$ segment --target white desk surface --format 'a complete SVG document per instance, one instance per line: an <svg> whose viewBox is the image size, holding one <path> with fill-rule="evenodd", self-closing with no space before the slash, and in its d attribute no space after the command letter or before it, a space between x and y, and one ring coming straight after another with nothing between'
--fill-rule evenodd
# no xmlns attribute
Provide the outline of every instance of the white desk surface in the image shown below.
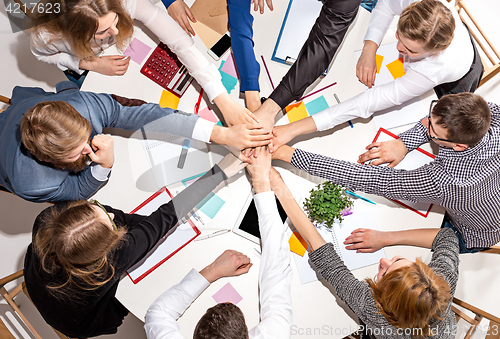
<svg viewBox="0 0 500 339"><path fill-rule="evenodd" d="M254 265L248 274L238 277L221 279L210 286L179 320L182 333L186 338L190 338L197 322L207 308L216 304L211 296L229 281L244 299L237 305L243 309L249 329L259 323L258 273L260 259L255 250L259 246L231 232L209 239L191 243L136 285L127 276L122 280L117 291L117 297L134 315L143 320L149 306L157 296L179 281L193 268L200 270L210 263L227 248L237 250L249 256ZM294 271L292 294L294 309L293 329L297 332L294 338L310 338L306 331L316 328L327 331L329 338L341 338L354 331L356 317L324 282L318 281L302 285L292 259ZM133 209L157 190L140 140L126 137L115 136L115 164L109 182L94 195L96 199L127 212ZM306 100L311 100L323 94L330 105L336 104L332 94L336 92L341 100L345 100L363 91L364 87L356 79L353 52L362 48L363 39L368 22L369 13L360 7L358 16L341 47L327 76L310 87L309 93L336 81L336 85ZM291 144L302 149L354 162L372 140L376 132L370 120L354 120L354 128L350 128L346 123L335 128L333 132L317 133L294 140ZM288 2L275 1L273 13L267 9L263 16L256 14L254 25L255 55L261 66L261 94L266 96L273 91L261 59L264 55L275 86L290 67L270 60ZM441 207L434 205L429 216L425 218L387 199L362 193L378 204L374 205L356 199L354 210L372 209L379 229L390 230L440 226L444 211ZM82 89L97 92L106 92L153 102L159 101L163 89L138 72L141 66L131 61L127 74L123 77L107 77L94 73L88 75ZM205 219L205 227L232 229L251 186L243 173L229 180L229 184L217 192L227 202L211 222ZM305 197L310 189L323 180L306 174L280 162L275 162L288 185ZM421 255L425 260L430 250L408 247L390 247L385 249L386 256L402 255L411 260ZM189 111L197 100L199 85L192 85L183 97ZM372 265L353 272L358 279L373 277L377 271L377 265ZM155 43L140 30L136 30L136 36L153 47ZM422 98L425 107L434 96L432 91ZM238 97L239 83L231 93L233 98L243 103ZM207 49L196 36L196 44L203 52ZM397 133L411 127L406 126L392 131ZM388 42L394 41L393 34L388 34ZM110 49L106 54L113 54Z"/></svg>

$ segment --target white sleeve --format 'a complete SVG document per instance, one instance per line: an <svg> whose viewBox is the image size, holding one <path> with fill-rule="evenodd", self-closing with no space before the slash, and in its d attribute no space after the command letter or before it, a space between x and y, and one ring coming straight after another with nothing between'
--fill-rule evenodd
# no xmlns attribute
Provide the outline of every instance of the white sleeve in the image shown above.
<svg viewBox="0 0 500 339"><path fill-rule="evenodd" d="M408 67L406 74L402 77L383 85L375 86L352 98L337 105L329 107L323 111L312 116L318 131L326 130L352 119L359 118L367 118L375 112L401 104L426 92L438 85L421 74Z"/></svg>
<svg viewBox="0 0 500 339"><path fill-rule="evenodd" d="M200 273L193 269L188 274L179 284L173 286L157 298L149 308L146 315L145 330L148 339L155 339L168 338L183 339L177 320L203 291L210 285L208 282Z"/></svg>
<svg viewBox="0 0 500 339"><path fill-rule="evenodd" d="M255 327L249 331L249 338L270 339L285 339L290 338L290 327L292 323L292 311L291 290L292 270L290 266L290 251L288 240L285 235L286 224L281 222L273 191L255 194L254 199L258 214L262 245L262 252L259 276L260 300L261 309L260 314L261 322Z"/></svg>
<svg viewBox="0 0 500 339"><path fill-rule="evenodd" d="M58 45L64 46L64 42L55 40L48 44L47 43L49 35L43 32L39 35L34 33L31 34L31 50L32 52L38 60L43 61L50 64L54 64L63 71L70 69L80 74L84 72L79 66L80 59L74 55L58 49Z"/></svg>
<svg viewBox="0 0 500 339"><path fill-rule="evenodd" d="M215 123L212 122L204 119L203 118L199 118L196 122L195 126L194 127L192 135L192 139L195 139L206 143L210 143L210 139Z"/></svg>
<svg viewBox="0 0 500 339"><path fill-rule="evenodd" d="M111 173L111 168L105 168L98 164L94 163L91 166L91 171L92 175L96 180L101 181L106 181L108 178L110 171Z"/></svg>
<svg viewBox="0 0 500 339"><path fill-rule="evenodd" d="M163 8L161 9L153 4L150 0L137 0L136 5L134 18L142 22L163 42L176 54L179 59L187 68L189 72L203 88L211 101L226 90L221 81L221 75L215 66L210 63L202 53L194 44L193 40L168 14Z"/></svg>
<svg viewBox="0 0 500 339"><path fill-rule="evenodd" d="M404 8L414 2L418 1L420 0L379 0L371 13L367 32L364 40L369 40L373 41L379 45L384 37L392 21L396 15L400 15Z"/></svg>

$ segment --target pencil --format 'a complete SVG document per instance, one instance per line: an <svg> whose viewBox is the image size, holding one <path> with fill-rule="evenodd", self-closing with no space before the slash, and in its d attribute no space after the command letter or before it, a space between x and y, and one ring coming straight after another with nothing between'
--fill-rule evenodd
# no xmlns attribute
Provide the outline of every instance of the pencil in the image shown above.
<svg viewBox="0 0 500 339"><path fill-rule="evenodd" d="M261 58L263 62L265 69L270 81L271 85L274 91L275 88L269 72L264 58L262 54L261 57Z"/></svg>
<svg viewBox="0 0 500 339"><path fill-rule="evenodd" d="M334 96L338 104L340 104L340 101L337 95L334 93ZM351 121L349 120L348 122L351 128L353 128L353 125Z"/></svg>
<svg viewBox="0 0 500 339"><path fill-rule="evenodd" d="M304 96L301 98L296 101L300 101L321 91L322 91L332 86L338 84L335 82L322 88L305 96Z"/></svg>

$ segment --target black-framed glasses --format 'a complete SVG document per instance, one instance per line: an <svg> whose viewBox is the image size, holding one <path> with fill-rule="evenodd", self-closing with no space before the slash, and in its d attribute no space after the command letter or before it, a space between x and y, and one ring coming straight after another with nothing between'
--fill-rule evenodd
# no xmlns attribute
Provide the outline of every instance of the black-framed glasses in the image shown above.
<svg viewBox="0 0 500 339"><path fill-rule="evenodd" d="M436 140L453 143L457 143L454 141L453 141L446 139L436 137L431 135L431 128L434 133L436 132L432 126L431 119L431 115L434 105L439 101L437 100L433 100L431 103L429 111L428 120L427 136L429 139Z"/></svg>
<svg viewBox="0 0 500 339"><path fill-rule="evenodd" d="M105 208L101 203L94 199L92 200L90 200L89 203L93 204L99 207L104 210L104 211L110 220L113 226L115 231L117 232L118 231L117 226L114 221L109 214Z"/></svg>

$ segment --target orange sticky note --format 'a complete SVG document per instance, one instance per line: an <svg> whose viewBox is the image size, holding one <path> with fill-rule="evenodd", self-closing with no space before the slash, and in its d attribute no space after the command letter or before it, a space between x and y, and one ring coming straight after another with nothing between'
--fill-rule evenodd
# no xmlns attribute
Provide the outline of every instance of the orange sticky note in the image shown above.
<svg viewBox="0 0 500 339"><path fill-rule="evenodd" d="M290 250L295 253L301 256L303 256L304 255L306 251L308 246L306 242L301 236L298 232L294 231L292 235L289 240Z"/></svg>
<svg viewBox="0 0 500 339"><path fill-rule="evenodd" d="M404 64L402 58L400 58L390 63L386 66L390 72L394 79L400 78L400 77L404 76L405 72L404 68Z"/></svg>
<svg viewBox="0 0 500 339"><path fill-rule="evenodd" d="M164 90L163 91L160 100L159 105L163 108L168 108L177 109L179 102L180 98L168 91Z"/></svg>
<svg viewBox="0 0 500 339"><path fill-rule="evenodd" d="M304 118L308 117L307 111L305 106L303 102L302 102L290 105L285 108L287 113L288 118L290 123L300 120Z"/></svg>
<svg viewBox="0 0 500 339"><path fill-rule="evenodd" d="M376 73L378 74L380 71L384 57L380 55L376 54L376 69L377 67Z"/></svg>

